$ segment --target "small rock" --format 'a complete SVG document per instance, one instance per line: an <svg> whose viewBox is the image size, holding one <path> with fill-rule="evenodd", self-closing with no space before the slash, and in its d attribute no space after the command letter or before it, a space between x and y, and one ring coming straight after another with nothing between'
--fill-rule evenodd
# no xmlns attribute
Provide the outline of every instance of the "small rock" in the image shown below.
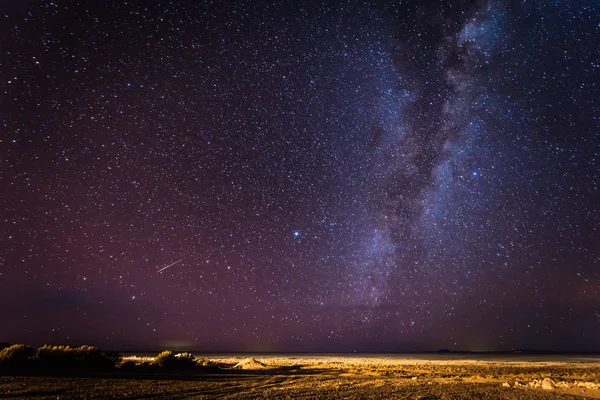
<svg viewBox="0 0 600 400"><path fill-rule="evenodd" d="M598 385L592 382L579 382L578 381L577 386L589 389L597 389L598 387Z"/></svg>
<svg viewBox="0 0 600 400"><path fill-rule="evenodd" d="M415 376L410 379L414 380L417 380L419 378Z"/></svg>
<svg viewBox="0 0 600 400"><path fill-rule="evenodd" d="M507 382L505 382L501 385L504 387L510 388L512 386Z"/></svg>
<svg viewBox="0 0 600 400"><path fill-rule="evenodd" d="M555 383L552 379L548 378L544 378L541 384L541 388L547 390L552 390L556 387Z"/></svg>

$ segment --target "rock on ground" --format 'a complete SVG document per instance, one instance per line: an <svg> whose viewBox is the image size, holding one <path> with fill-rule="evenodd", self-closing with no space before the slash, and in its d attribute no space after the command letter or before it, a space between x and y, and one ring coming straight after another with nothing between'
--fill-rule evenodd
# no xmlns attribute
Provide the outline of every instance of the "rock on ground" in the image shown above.
<svg viewBox="0 0 600 400"><path fill-rule="evenodd" d="M547 390L553 390L556 386L554 381L550 378L544 378L541 383L541 388Z"/></svg>

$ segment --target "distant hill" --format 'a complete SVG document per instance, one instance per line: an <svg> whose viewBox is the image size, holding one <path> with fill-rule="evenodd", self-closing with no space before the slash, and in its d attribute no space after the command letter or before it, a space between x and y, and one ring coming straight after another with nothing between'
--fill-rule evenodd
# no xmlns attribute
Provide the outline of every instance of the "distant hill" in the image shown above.
<svg viewBox="0 0 600 400"><path fill-rule="evenodd" d="M524 348L526 349L513 349L511 352L515 354L554 354L558 352L551 350L550 350L528 349Z"/></svg>

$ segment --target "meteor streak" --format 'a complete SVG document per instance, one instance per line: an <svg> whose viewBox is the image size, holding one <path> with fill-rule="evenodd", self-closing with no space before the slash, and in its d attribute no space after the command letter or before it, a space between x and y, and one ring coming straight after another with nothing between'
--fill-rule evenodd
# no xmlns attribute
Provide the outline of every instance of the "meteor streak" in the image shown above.
<svg viewBox="0 0 600 400"><path fill-rule="evenodd" d="M159 273L177 264L183 260L184 259L180 259L180 260L174 262L164 267L157 271L157 273Z"/></svg>

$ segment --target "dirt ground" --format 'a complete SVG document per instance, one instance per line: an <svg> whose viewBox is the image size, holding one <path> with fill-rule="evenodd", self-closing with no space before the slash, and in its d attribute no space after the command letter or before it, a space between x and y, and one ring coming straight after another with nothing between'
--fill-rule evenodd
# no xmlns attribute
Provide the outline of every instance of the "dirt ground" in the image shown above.
<svg viewBox="0 0 600 400"><path fill-rule="evenodd" d="M272 356L249 359L239 357L213 358L223 368L218 372L199 374L155 374L133 373L88 377L38 377L32 376L0 377L0 399L142 399L153 398L168 399L209 399L216 398L239 399L271 398L294 399L412 399L416 400L457 399L600 399L600 362L510 362L463 360L426 360L377 357L280 357Z"/></svg>

